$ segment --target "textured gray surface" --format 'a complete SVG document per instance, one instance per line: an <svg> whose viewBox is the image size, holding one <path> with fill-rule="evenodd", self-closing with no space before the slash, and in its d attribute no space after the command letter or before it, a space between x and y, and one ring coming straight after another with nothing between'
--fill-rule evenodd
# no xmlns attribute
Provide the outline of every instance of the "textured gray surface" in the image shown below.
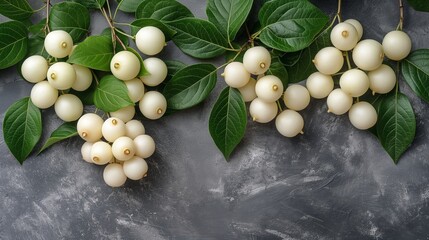
<svg viewBox="0 0 429 240"><path fill-rule="evenodd" d="M76 139L64 142L37 156L33 156L21 167L7 149L1 137L0 142L0 239L388 239L427 239L429 235L429 188L428 184L429 170L429 133L429 106L414 96L406 85L401 85L402 90L410 96L417 116L417 132L415 141L398 165L394 165L377 141L370 133L353 129L346 116L338 117L327 114L324 101L312 101L311 106L302 113L305 119L305 135L286 140L277 133L273 124L249 124L244 140L233 155L230 163L225 162L210 138L207 128L209 111L224 83L221 79L208 101L194 108L153 122L144 120L147 131L157 142L157 153L148 160L150 166L149 177L139 182L128 181L124 188L110 189L102 181L102 168L85 163L78 152L83 141ZM397 1L348 1L343 2L343 18L358 18L364 24L364 37L380 40L385 33L396 27L398 16ZM24 82L13 69L1 70L0 91L1 122L7 106L30 93L31 84ZM412 36L414 48L428 48L429 14L419 13L406 7L405 29ZM51 109L43 113L44 137L61 123ZM191 63L196 61L178 52L170 43L162 57ZM204 17L205 0L182 0L198 17ZM99 33L106 25L100 15L94 14L92 23L93 33ZM315 2L332 16L336 10L336 0ZM122 21L128 21L129 16L121 15ZM220 64L223 59L218 59L215 64Z"/></svg>

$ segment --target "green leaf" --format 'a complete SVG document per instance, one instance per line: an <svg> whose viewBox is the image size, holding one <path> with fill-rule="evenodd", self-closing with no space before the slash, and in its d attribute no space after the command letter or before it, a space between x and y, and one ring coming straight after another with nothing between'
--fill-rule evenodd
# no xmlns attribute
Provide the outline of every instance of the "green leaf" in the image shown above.
<svg viewBox="0 0 429 240"><path fill-rule="evenodd" d="M0 70L14 65L20 61L26 56L28 47L28 39L27 34L28 34L26 26L22 23L17 21L10 21L8 22L0 23Z"/></svg>
<svg viewBox="0 0 429 240"><path fill-rule="evenodd" d="M204 59L209 58L215 57L223 54L228 48L228 43L226 39L212 23L205 20L194 18L185 18L173 22L169 22L168 25L172 27L177 33L173 36L173 40L176 45L185 53L193 57Z"/></svg>
<svg viewBox="0 0 429 240"><path fill-rule="evenodd" d="M106 112L113 112L125 107L130 106L134 104L129 97L127 88L124 82L116 78L112 75L107 75L101 79L99 84L96 89L94 95L94 102L96 107Z"/></svg>
<svg viewBox="0 0 429 240"><path fill-rule="evenodd" d="M125 46L129 46L129 41L128 37L120 33L119 34L117 30L115 30L116 35L121 39L122 43L124 43ZM111 29L109 26L102 31L100 35L104 36L108 36L112 40ZM125 50L122 46L118 41L116 41L116 45L115 50L117 52L124 50ZM123 31L120 29L119 29L119 30Z"/></svg>
<svg viewBox="0 0 429 240"><path fill-rule="evenodd" d="M167 60L165 61L164 61L167 66L168 70L168 76L172 77L173 76L179 71L187 66L186 65L186 64L182 62L175 60Z"/></svg>
<svg viewBox="0 0 429 240"><path fill-rule="evenodd" d="M31 35L29 36L33 37L36 37L45 38L45 35L44 28L46 24L46 18L45 18L41 20L36 24L32 25L28 27L28 30Z"/></svg>
<svg viewBox="0 0 429 240"><path fill-rule="evenodd" d="M304 0L272 0L264 4L260 10L259 17L262 27L259 37L264 44L272 48L285 52L294 52L303 49L311 44L314 38L323 28L328 21L328 16L308 1Z"/></svg>
<svg viewBox="0 0 429 240"><path fill-rule="evenodd" d="M86 8L91 9L98 9L102 8L106 1L107 0L69 0L67 1L71 1L79 3L86 7Z"/></svg>
<svg viewBox="0 0 429 240"><path fill-rule="evenodd" d="M3 123L3 127L4 139L9 149L18 161L22 164L34 148L41 136L42 132L42 127L41 112L31 101L29 97L26 97L12 104L6 111Z"/></svg>
<svg viewBox="0 0 429 240"><path fill-rule="evenodd" d="M120 0L118 6L120 10L124 12L128 12L132 13L135 12L140 3L141 3L145 0Z"/></svg>
<svg viewBox="0 0 429 240"><path fill-rule="evenodd" d="M63 30L69 33L72 38L74 43L76 43L83 39L85 35L89 34L90 19L90 15L88 9L84 6L78 3L74 2L62 2L56 4L52 6L49 16L49 24L50 30Z"/></svg>
<svg viewBox="0 0 429 240"><path fill-rule="evenodd" d="M420 11L429 12L429 2L426 0L408 0L409 5L412 6L415 10Z"/></svg>
<svg viewBox="0 0 429 240"><path fill-rule="evenodd" d="M209 130L212 138L218 148L223 154L226 160L227 160L235 148L240 142L244 136L247 123L247 115L244 101L238 90L228 87L222 91L211 112L209 120Z"/></svg>
<svg viewBox="0 0 429 240"><path fill-rule="evenodd" d="M194 17L191 11L185 6L175 0L144 0L138 7L135 14L136 19L144 18L148 18L158 20L163 22L174 21L183 18L190 17Z"/></svg>
<svg viewBox="0 0 429 240"><path fill-rule="evenodd" d="M270 67L267 72L267 75L273 75L277 77L281 80L284 87L284 89L286 89L288 85L288 83L289 77L288 72L283 64L278 57L276 58L272 58L272 61Z"/></svg>
<svg viewBox="0 0 429 240"><path fill-rule="evenodd" d="M45 51L44 46L44 39L39 37L30 37L28 43L28 51L26 56L28 57L34 55L40 55L46 58L50 57L49 56L49 54Z"/></svg>
<svg viewBox="0 0 429 240"><path fill-rule="evenodd" d="M33 12L33 10L29 4L27 0L0 0L0 14L14 20L24 20L28 19L32 16Z"/></svg>
<svg viewBox="0 0 429 240"><path fill-rule="evenodd" d="M381 101L378 110L378 120L376 125L377 135L382 145L396 164L399 160L400 156L407 150L415 137L416 125L416 119L411 105L408 99L404 94L399 93L396 95L389 95Z"/></svg>
<svg viewBox="0 0 429 240"><path fill-rule="evenodd" d="M131 31L131 35L135 36L140 29L146 26L153 26L159 28L164 34L166 38L166 41L170 40L176 32L169 27L163 23L155 19L142 18L136 20L132 22L130 27Z"/></svg>
<svg viewBox="0 0 429 240"><path fill-rule="evenodd" d="M145 68L142 57L141 56L136 50L130 47L128 47L127 50L135 54L139 60L140 62L141 68L140 66L140 71L137 76L141 76L148 75L149 73Z"/></svg>
<svg viewBox="0 0 429 240"><path fill-rule="evenodd" d="M232 42L235 38L239 30L245 21L252 7L253 0L208 0L207 5L206 13L209 21L216 25L217 28L226 36L227 36L228 42Z"/></svg>
<svg viewBox="0 0 429 240"><path fill-rule="evenodd" d="M407 58L402 61L402 73L407 83L418 96L423 99L427 102L429 102L429 64L428 66L429 60L429 49L420 49L411 53Z"/></svg>
<svg viewBox="0 0 429 240"><path fill-rule="evenodd" d="M85 105L94 105L94 94L97 87L97 82L94 80L93 80L90 87L84 91L77 91L71 88L69 93L74 95L78 97L82 102Z"/></svg>
<svg viewBox="0 0 429 240"><path fill-rule="evenodd" d="M167 106L172 109L176 110L180 110L192 107L206 99L216 85L216 68L210 64L194 64L186 67L178 71L166 85L163 93L167 100Z"/></svg>
<svg viewBox="0 0 429 240"><path fill-rule="evenodd" d="M42 148L40 150L38 154L45 150L54 144L61 141L78 135L76 126L76 122L66 122L53 131L49 138L44 144Z"/></svg>
<svg viewBox="0 0 429 240"><path fill-rule="evenodd" d="M114 54L113 51L113 45L110 36L91 36L87 38L75 48L68 60L68 62L77 64L93 69L104 71L110 71L110 62Z"/></svg>
<svg viewBox="0 0 429 240"><path fill-rule="evenodd" d="M312 61L319 50L327 46L331 46L330 37L330 32L331 28L324 30L314 41L310 46L297 53L286 54L285 57L288 60L294 60L292 65L286 67L289 74L289 81L292 83L296 83L306 79L313 73L317 71L317 70ZM294 55L298 55L296 59Z"/></svg>

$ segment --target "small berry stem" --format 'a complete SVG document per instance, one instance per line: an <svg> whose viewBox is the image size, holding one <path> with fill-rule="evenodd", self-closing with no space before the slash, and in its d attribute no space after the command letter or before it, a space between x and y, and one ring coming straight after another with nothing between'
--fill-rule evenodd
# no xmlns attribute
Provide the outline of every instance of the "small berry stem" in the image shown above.
<svg viewBox="0 0 429 240"><path fill-rule="evenodd" d="M112 42L114 46L116 45L116 41L120 43L124 50L126 49L126 47L124 43L122 41L117 35L116 33L116 29L113 25L113 21L112 18L109 17L105 9L103 8L100 9L100 10L105 18L110 28L111 28Z"/></svg>
<svg viewBox="0 0 429 240"><path fill-rule="evenodd" d="M278 107L281 112L283 111L283 109L279 100L276 101Z"/></svg>
<svg viewBox="0 0 429 240"><path fill-rule="evenodd" d="M341 19L341 15L342 1L340 0L338 0L337 14L336 15L338 19L338 23L339 22L343 21Z"/></svg>
<svg viewBox="0 0 429 240"><path fill-rule="evenodd" d="M46 2L41 8L34 10L33 9L33 13L34 13L38 12L46 8L47 6Z"/></svg>
<svg viewBox="0 0 429 240"><path fill-rule="evenodd" d="M130 39L135 39L135 37L128 34L124 32L117 28L114 29L118 32L116 33L118 33L127 37L132 38Z"/></svg>
<svg viewBox="0 0 429 240"><path fill-rule="evenodd" d="M346 51L344 53L346 60L349 71L351 68L352 70L350 58L349 56L349 53L350 52Z"/></svg>
<svg viewBox="0 0 429 240"><path fill-rule="evenodd" d="M50 32L49 23L49 16L50 4L50 0L46 0L46 22L44 27L45 35Z"/></svg>
<svg viewBox="0 0 429 240"><path fill-rule="evenodd" d="M91 72L93 76L94 80L95 80L97 85L99 84L99 81L97 76L94 72L94 71L91 70Z"/></svg>
<svg viewBox="0 0 429 240"><path fill-rule="evenodd" d="M112 20L112 15L110 5L109 0L106 0L107 9L108 9L109 16Z"/></svg>
<svg viewBox="0 0 429 240"><path fill-rule="evenodd" d="M124 1L120 1L117 6L115 10L114 14L112 18L114 20L115 19L117 14L120 7Z"/></svg>
<svg viewBox="0 0 429 240"><path fill-rule="evenodd" d="M401 30L401 32L403 28L404 16L404 9L403 11L404 6L403 5L403 1L401 0L399 0L399 12L400 14L399 23L397 27L397 30Z"/></svg>

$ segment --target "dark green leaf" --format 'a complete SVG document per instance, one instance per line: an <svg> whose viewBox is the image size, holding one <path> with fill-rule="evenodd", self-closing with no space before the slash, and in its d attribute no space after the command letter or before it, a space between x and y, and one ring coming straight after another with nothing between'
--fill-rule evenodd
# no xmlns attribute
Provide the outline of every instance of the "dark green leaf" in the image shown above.
<svg viewBox="0 0 429 240"><path fill-rule="evenodd" d="M153 26L159 28L164 34L166 38L166 41L170 40L176 32L169 27L163 23L159 21L154 19L142 18L143 19L138 19L132 22L130 27L131 31L131 35L135 36L140 29L146 26Z"/></svg>
<svg viewBox="0 0 429 240"><path fill-rule="evenodd" d="M235 38L239 30L245 21L250 11L252 6L253 0L208 0L207 5L206 13L210 22L214 23L219 30L227 36L228 42L232 42Z"/></svg>
<svg viewBox="0 0 429 240"><path fill-rule="evenodd" d="M402 61L402 73L407 83L418 96L428 102L429 102L429 49L420 49L411 53L407 58Z"/></svg>
<svg viewBox="0 0 429 240"><path fill-rule="evenodd" d="M244 101L238 90L228 87L223 90L212 109L209 120L209 130L212 138L218 148L223 154L227 161L232 152L242 139L244 135L247 123L247 115Z"/></svg>
<svg viewBox="0 0 429 240"><path fill-rule="evenodd" d="M287 70L279 59L280 58L272 58L272 61L270 67L267 72L267 75L273 75L277 77L282 81L285 90L287 88L289 79Z"/></svg>
<svg viewBox="0 0 429 240"><path fill-rule="evenodd" d="M96 89L94 95L94 102L96 107L106 112L113 112L125 107L133 105L133 103L129 97L127 88L124 82L116 78L112 75L107 75L101 79L99 84Z"/></svg>
<svg viewBox="0 0 429 240"><path fill-rule="evenodd" d="M264 44L275 49L285 52L294 52L305 48L312 42L314 38L323 28L328 21L328 16L308 1L302 0L272 0L263 5L259 13L259 17L262 27L259 37Z"/></svg>
<svg viewBox="0 0 429 240"><path fill-rule="evenodd" d="M29 27L28 28L29 33L33 36L38 36L36 37L44 38L45 36L44 28L46 24L46 18L44 18L36 24L32 25Z"/></svg>
<svg viewBox="0 0 429 240"><path fill-rule="evenodd" d="M26 26L20 22L16 21L10 21L8 22L0 23L0 70L14 65L20 61L26 56L28 47L28 39L27 34L28 34Z"/></svg>
<svg viewBox="0 0 429 240"><path fill-rule="evenodd" d="M53 131L49 138L40 150L38 154L40 154L40 153L54 144L60 141L73 137L78 135L76 126L76 122L66 122Z"/></svg>
<svg viewBox="0 0 429 240"><path fill-rule="evenodd" d="M94 96L95 90L97 87L97 82L93 80L90 87L87 90L83 91L77 91L73 89L71 89L69 93L70 93L76 96L81 100L84 105L94 105Z"/></svg>
<svg viewBox="0 0 429 240"><path fill-rule="evenodd" d="M90 15L88 9L84 6L78 3L74 2L63 2L55 4L51 7L49 18L49 24L50 30L63 30L69 33L72 37L74 44L82 40L84 36L88 34L89 30L90 22Z"/></svg>
<svg viewBox="0 0 429 240"><path fill-rule="evenodd" d="M163 22L174 21L183 18L190 17L194 17L191 11L185 6L175 0L144 0L138 7L135 13L136 19L147 18L158 20Z"/></svg>
<svg viewBox="0 0 429 240"><path fill-rule="evenodd" d="M168 76L172 77L173 76L180 70L186 67L186 64L182 62L175 60L168 60L164 61L167 66L168 70Z"/></svg>
<svg viewBox="0 0 429 240"><path fill-rule="evenodd" d="M67 0L70 1L76 2L81 4L87 8L92 9L100 9L105 4L106 0Z"/></svg>
<svg viewBox="0 0 429 240"><path fill-rule="evenodd" d="M44 39L39 37L30 37L28 43L28 49L27 56L38 55L40 55L46 58L50 57L49 56L49 55L44 49Z"/></svg>
<svg viewBox="0 0 429 240"><path fill-rule="evenodd" d="M194 18L185 18L172 22L167 23L177 32L174 36L173 40L176 45L185 53L193 57L205 59L215 57L223 54L228 48L228 43L226 39L212 23L205 20Z"/></svg>
<svg viewBox="0 0 429 240"><path fill-rule="evenodd" d="M12 104L6 111L3 123L4 140L11 152L20 163L22 164L34 148L41 136L42 130L41 112L31 101L29 97L26 97Z"/></svg>
<svg viewBox="0 0 429 240"><path fill-rule="evenodd" d="M137 51L132 48L128 47L130 48L127 48L127 50L133 53L137 56L139 60L141 65L140 69L140 73L139 71L138 76L143 76L149 74L147 70L145 68L142 57L141 56Z"/></svg>
<svg viewBox="0 0 429 240"><path fill-rule="evenodd" d="M33 13L33 10L26 0L0 0L0 14L1 14L11 19L18 20L25 20L29 18L30 18Z"/></svg>
<svg viewBox="0 0 429 240"><path fill-rule="evenodd" d="M323 31L314 41L310 46L306 48L301 51L294 53L286 54L283 58L283 62L287 62L292 63L286 67L289 74L289 80L291 83L295 83L299 82L308 78L308 76L317 71L317 70L312 61L319 50L327 46L331 46L330 37L330 33L331 27Z"/></svg>
<svg viewBox="0 0 429 240"><path fill-rule="evenodd" d="M378 137L382 145L396 164L399 160L400 156L407 150L414 139L416 128L416 121L413 109L408 99L405 95L398 93L397 95L393 94L388 96L381 101L378 110L378 120L376 126Z"/></svg>
<svg viewBox="0 0 429 240"><path fill-rule="evenodd" d="M166 85L163 93L167 100L168 107L175 110L182 110L196 105L206 99L213 89L216 84L216 68L210 64L194 64L186 67L177 72L173 77Z"/></svg>
<svg viewBox="0 0 429 240"><path fill-rule="evenodd" d="M429 2L426 0L408 0L409 5L412 6L415 10L420 11L429 12Z"/></svg>
<svg viewBox="0 0 429 240"><path fill-rule="evenodd" d="M132 13L135 12L140 3L141 3L145 0L120 0L118 6L120 10L124 12L128 12Z"/></svg>
<svg viewBox="0 0 429 240"><path fill-rule="evenodd" d="M91 36L87 38L75 48L68 60L71 63L77 64L93 69L104 71L110 71L110 62L114 54L113 51L113 47L111 37L105 36Z"/></svg>

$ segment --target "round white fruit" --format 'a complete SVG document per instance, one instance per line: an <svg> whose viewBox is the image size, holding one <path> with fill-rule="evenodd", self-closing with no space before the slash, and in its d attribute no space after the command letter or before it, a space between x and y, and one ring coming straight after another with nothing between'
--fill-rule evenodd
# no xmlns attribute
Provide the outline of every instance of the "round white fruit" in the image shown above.
<svg viewBox="0 0 429 240"><path fill-rule="evenodd" d="M288 87L284 93L283 98L286 107L292 110L298 111L302 110L306 108L310 102L310 95L308 90L304 86L297 84L293 84Z"/></svg>
<svg viewBox="0 0 429 240"><path fill-rule="evenodd" d="M350 69L343 73L340 78L339 84L342 90L347 93L353 97L359 97L363 95L368 90L369 86L369 79L366 73L361 70L357 69Z"/></svg>
<svg viewBox="0 0 429 240"><path fill-rule="evenodd" d="M155 147L155 142L151 136L144 134L145 135L140 135L135 138L134 139L134 143L136 147L136 150L135 155L142 158L147 158L151 156L152 156L155 151L156 145Z"/></svg>
<svg viewBox="0 0 429 240"><path fill-rule="evenodd" d="M239 88L243 87L249 82L250 78L250 73L249 73L241 62L231 62L226 66L223 74L222 75L224 78L227 85L234 88Z"/></svg>
<svg viewBox="0 0 429 240"><path fill-rule="evenodd" d="M30 98L33 104L37 107L41 109L45 109L50 107L54 105L58 97L58 90L50 85L48 81L42 81L37 83L33 86L30 94Z"/></svg>
<svg viewBox="0 0 429 240"><path fill-rule="evenodd" d="M139 104L139 108L142 114L147 118L153 120L158 119L163 116L167 108L167 102L164 96L160 93L156 91L150 91L146 93L145 93L143 97L140 101Z"/></svg>
<svg viewBox="0 0 429 240"><path fill-rule="evenodd" d="M98 141L93 144L93 145L91 149L91 158L92 162L98 165L104 165L108 163L113 160L112 148L111 145L103 141Z"/></svg>
<svg viewBox="0 0 429 240"><path fill-rule="evenodd" d="M286 137L294 137L300 133L302 133L302 132L304 125L304 121L301 115L297 112L293 110L284 110L284 111L280 113L277 117L275 122L276 128L280 134L281 134Z"/></svg>
<svg viewBox="0 0 429 240"><path fill-rule="evenodd" d="M81 150L82 159L89 163L93 163L92 159L91 158L91 150L93 145L94 144L90 142L86 142L82 145Z"/></svg>
<svg viewBox="0 0 429 240"><path fill-rule="evenodd" d="M344 63L344 59L343 55L341 51L334 47L325 47L320 50L316 55L313 61L314 64L318 71L322 73L327 75L331 75L336 73L342 69Z"/></svg>
<svg viewBox="0 0 429 240"><path fill-rule="evenodd" d="M151 26L147 26L142 28L137 32L136 37L136 45L139 50L146 55L152 56L157 54L162 51L165 45L165 36L163 32L159 29L155 27Z"/></svg>
<svg viewBox="0 0 429 240"><path fill-rule="evenodd" d="M399 61L407 57L411 50L412 45L410 37L405 32L397 30L396 30L388 33L387 33L383 39L382 44L383 50L387 58L388 58L395 61Z"/></svg>
<svg viewBox="0 0 429 240"><path fill-rule="evenodd" d="M249 112L254 122L255 121L261 123L265 123L269 122L275 118L278 112L278 108L276 102L266 102L259 98L255 98L251 103L249 107Z"/></svg>
<svg viewBox="0 0 429 240"><path fill-rule="evenodd" d="M339 89L335 89L328 95L327 100L328 112L338 115L341 115L345 113L349 110L352 105L353 101L353 98L348 94L342 90L338 88Z"/></svg>
<svg viewBox="0 0 429 240"><path fill-rule="evenodd" d="M110 69L113 75L117 78L125 81L130 80L136 78L139 72L140 72L141 64L139 58L133 53L129 51L121 51L117 53L116 53L111 60L110 65Z"/></svg>
<svg viewBox="0 0 429 240"><path fill-rule="evenodd" d="M375 109L372 105L367 102L362 101L354 104L353 105L349 111L349 119L353 126L361 130L365 130L368 129L372 127L376 124L377 120L377 113Z"/></svg>
<svg viewBox="0 0 429 240"><path fill-rule="evenodd" d="M135 155L136 149L133 139L130 138L125 136L123 136L118 138L113 142L112 147L113 156L118 160L121 161L126 161L130 159Z"/></svg>
<svg viewBox="0 0 429 240"><path fill-rule="evenodd" d="M255 91L258 98L267 102L274 102L278 100L281 96L284 90L284 88L281 80L277 77L273 75L269 75L262 77L258 80L257 81L255 87Z"/></svg>
<svg viewBox="0 0 429 240"><path fill-rule="evenodd" d="M114 112L110 112L110 116L113 117L115 117L120 119L125 123L131 120L135 115L135 110L136 112L134 105L132 105L120 109Z"/></svg>
<svg viewBox="0 0 429 240"><path fill-rule="evenodd" d="M95 142L101 139L102 135L102 126L104 122L102 118L96 114L92 113L89 113L82 115L79 119L77 123L77 130L80 137L86 141L91 142Z"/></svg>
<svg viewBox="0 0 429 240"><path fill-rule="evenodd" d="M238 88L239 91L242 96L244 101L246 102L250 102L251 101L257 97L255 89L256 83L257 82L254 78L250 78L248 82L245 86Z"/></svg>
<svg viewBox="0 0 429 240"><path fill-rule="evenodd" d="M271 64L271 55L267 49L261 46L256 46L258 47L253 47L247 50L245 53L243 57L243 64L246 70L250 73L255 75L259 75L265 73L269 68Z"/></svg>
<svg viewBox="0 0 429 240"><path fill-rule="evenodd" d="M80 65L74 64L72 65L76 73L76 78L71 88L77 91L84 91L88 89L91 86L92 82L92 74L90 69Z"/></svg>
<svg viewBox="0 0 429 240"><path fill-rule="evenodd" d="M135 78L131 80L129 80L124 82L126 85L128 92L128 96L130 97L131 101L135 103L139 101L140 101L144 94L145 88L143 83L139 78Z"/></svg>
<svg viewBox="0 0 429 240"><path fill-rule="evenodd" d="M22 63L21 67L21 71L23 78L29 82L34 83L36 83L45 80L47 75L48 68L48 64L47 60L43 57L39 55L34 55L29 57Z"/></svg>
<svg viewBox="0 0 429 240"><path fill-rule="evenodd" d="M368 75L370 83L370 88L373 92L374 93L384 94L389 92L395 87L396 83L396 75L393 69L387 65L383 64L380 67L375 70L368 72Z"/></svg>
<svg viewBox="0 0 429 240"><path fill-rule="evenodd" d="M105 139L109 142L113 142L120 137L124 136L125 134L125 123L120 119L115 117L111 117L107 119L103 122L102 129L102 134L104 138Z"/></svg>
<svg viewBox="0 0 429 240"><path fill-rule="evenodd" d="M333 45L338 49L344 51L348 51L354 48L356 45L359 39L359 35L356 29L352 24L345 22L341 22L336 25L332 30L330 35L330 39Z"/></svg>
<svg viewBox="0 0 429 240"><path fill-rule="evenodd" d="M147 174L148 168L147 162L144 159L137 156L134 156L133 158L123 163L123 169L126 176L130 179L135 180L139 180L141 179Z"/></svg>
<svg viewBox="0 0 429 240"><path fill-rule="evenodd" d="M111 187L119 187L125 184L127 178L124 172L122 165L117 163L109 163L105 168L103 172L103 178L106 184Z"/></svg>
<svg viewBox="0 0 429 240"><path fill-rule="evenodd" d="M358 41L362 38L363 32L363 28L360 22L355 19L347 19L347 20L343 22L348 23L354 26L358 34Z"/></svg>
<svg viewBox="0 0 429 240"><path fill-rule="evenodd" d="M49 82L51 85L59 90L65 90L70 89L73 85L76 79L76 73L74 68L71 64L64 62L58 62L50 66L47 72L47 78Z"/></svg>
<svg viewBox="0 0 429 240"><path fill-rule="evenodd" d="M49 32L46 36L44 42L44 47L47 53L53 57L58 58L63 58L67 56L71 53L73 46L73 41L69 33L66 32L62 30L56 30Z"/></svg>
<svg viewBox="0 0 429 240"><path fill-rule="evenodd" d="M164 81L167 76L168 70L166 64L160 59L155 57L151 57L144 60L143 63L146 70L147 70L149 74L147 75L141 76L140 78L145 85L150 86L157 86Z"/></svg>
<svg viewBox="0 0 429 240"><path fill-rule="evenodd" d="M137 120L131 120L125 124L125 135L131 138L131 139L135 139L137 136L145 134L145 128L141 121Z"/></svg>
<svg viewBox="0 0 429 240"><path fill-rule="evenodd" d="M383 49L381 44L374 40L370 39L366 39L359 42L353 50L352 55L353 61L356 65L358 67L363 70L367 71L371 71L376 69L382 64L384 57Z"/></svg>
<svg viewBox="0 0 429 240"><path fill-rule="evenodd" d="M59 96L56 102L55 103L55 111L57 116L61 119L66 122L76 121L77 120L82 116L83 110L83 104L81 100L76 96L72 94L66 94Z"/></svg>
<svg viewBox="0 0 429 240"><path fill-rule="evenodd" d="M316 73L313 73L308 77L306 81L306 86L312 98L321 99L327 97L334 87L334 82L332 76L323 74L319 72L314 72Z"/></svg>

